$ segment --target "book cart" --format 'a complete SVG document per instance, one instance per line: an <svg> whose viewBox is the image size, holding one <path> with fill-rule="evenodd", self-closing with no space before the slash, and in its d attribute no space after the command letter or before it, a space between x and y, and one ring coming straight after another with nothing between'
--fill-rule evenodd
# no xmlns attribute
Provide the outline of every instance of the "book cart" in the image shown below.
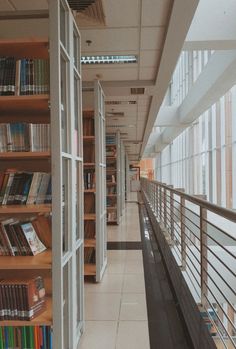
<svg viewBox="0 0 236 349"><path fill-rule="evenodd" d="M119 224L120 220L120 212L121 206L120 202L121 198L121 185L120 187L121 182L120 175L121 177L120 160L120 132L112 133L113 134L107 133L106 136L106 177L107 193L106 191L107 199L107 224Z"/></svg>
<svg viewBox="0 0 236 349"><path fill-rule="evenodd" d="M97 283L100 282L106 267L107 261L107 243L106 220L106 201L105 192L106 184L105 175L106 171L105 148L105 123L104 100L104 94L99 81L95 81L93 86L88 88L83 85L83 137L84 159L84 248L84 272L85 276L94 276Z"/></svg>
<svg viewBox="0 0 236 349"><path fill-rule="evenodd" d="M83 327L83 186L81 91L80 50L80 35L67 2L63 0L49 1L48 18L49 38L29 37L29 31L21 38L14 36L14 25L12 31L12 39L0 39L0 58L11 57L15 62L15 76L11 77L11 68L5 69L5 79L0 73L0 84L3 91L0 96L0 119L2 124L8 124L8 135L13 137L14 148L2 148L0 152L0 171L3 177L8 176L8 196L1 186L5 198L0 207L0 221L13 219L16 227L1 223L0 242L1 246L0 267L1 280L14 283L33 279L44 283L46 298L43 311L29 319L25 315L24 309L26 300L17 289L8 290L11 297L2 297L0 292L0 307L6 298L8 312L1 312L0 329L0 342L2 348L19 347L20 349L33 348L76 349ZM3 229L9 229L9 239L13 228L19 227L20 222L26 222L38 232L38 238L46 249L35 255L26 255L25 250L20 248L23 240L18 240L19 246L7 251L7 241L3 239ZM51 129L51 150L44 145L48 137L45 132L37 135L38 124L47 125L41 129ZM45 174L44 189L32 183L36 172ZM50 75L38 64L38 60L49 61ZM26 192L26 183L22 179L22 172L31 176L31 181ZM28 201L32 189L41 191L41 198L33 195ZM31 139L21 146L29 128ZM24 66L25 62L34 64L32 69ZM42 147L34 147L39 139ZM13 321L12 314L15 310L15 317ZM9 181L10 175L13 179L11 184ZM8 81L15 81L15 86ZM12 125L17 124L16 131ZM23 132L19 125L24 126ZM26 197L24 201L22 192ZM46 84L50 89L45 89Z"/></svg>

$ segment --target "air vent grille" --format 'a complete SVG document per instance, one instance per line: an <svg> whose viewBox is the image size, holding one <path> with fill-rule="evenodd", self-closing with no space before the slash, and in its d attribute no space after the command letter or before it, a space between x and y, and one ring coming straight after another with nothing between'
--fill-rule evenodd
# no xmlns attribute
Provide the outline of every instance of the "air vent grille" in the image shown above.
<svg viewBox="0 0 236 349"><path fill-rule="evenodd" d="M95 3L96 0L68 0L68 4L70 5L71 9L76 10L74 11L79 11L79 12L84 10L90 6Z"/></svg>
<svg viewBox="0 0 236 349"><path fill-rule="evenodd" d="M107 112L106 115L106 117L124 117L124 112Z"/></svg>
<svg viewBox="0 0 236 349"><path fill-rule="evenodd" d="M145 92L145 88L139 87L134 87L136 88L131 88L130 91L131 91L131 95L143 95Z"/></svg>
<svg viewBox="0 0 236 349"><path fill-rule="evenodd" d="M133 105L137 104L137 101L105 101L105 104L108 105Z"/></svg>

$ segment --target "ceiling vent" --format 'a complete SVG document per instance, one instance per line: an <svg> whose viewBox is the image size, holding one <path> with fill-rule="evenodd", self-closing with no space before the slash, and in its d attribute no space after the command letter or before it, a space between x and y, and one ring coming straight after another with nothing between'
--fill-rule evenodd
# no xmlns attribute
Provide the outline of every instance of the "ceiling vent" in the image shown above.
<svg viewBox="0 0 236 349"><path fill-rule="evenodd" d="M145 91L145 88L139 87L134 87L136 88L131 88L130 91L131 91L131 95L144 95Z"/></svg>
<svg viewBox="0 0 236 349"><path fill-rule="evenodd" d="M108 105L133 105L137 104L137 101L105 101L105 104Z"/></svg>
<svg viewBox="0 0 236 349"><path fill-rule="evenodd" d="M84 26L103 25L104 27L105 23L105 17L102 4L102 0L68 0L68 2L70 6L73 11L76 11L76 18L77 16L79 26L83 27Z"/></svg>
<svg viewBox="0 0 236 349"><path fill-rule="evenodd" d="M126 125L121 125L115 124L117 125L109 125L106 127L111 128L123 128L128 126Z"/></svg>

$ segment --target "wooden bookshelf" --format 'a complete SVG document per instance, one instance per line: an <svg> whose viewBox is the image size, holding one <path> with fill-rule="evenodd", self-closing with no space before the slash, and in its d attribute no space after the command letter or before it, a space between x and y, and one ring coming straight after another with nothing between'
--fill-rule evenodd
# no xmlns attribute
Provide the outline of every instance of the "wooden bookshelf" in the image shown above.
<svg viewBox="0 0 236 349"><path fill-rule="evenodd" d="M120 180L119 182L120 176L120 164L119 160L120 152L120 136L119 132L112 134L106 134L106 162L107 160L106 178L107 194L106 192L107 204L107 224L119 224L120 214L119 208L120 192Z"/></svg>
<svg viewBox="0 0 236 349"><path fill-rule="evenodd" d="M91 263L88 264L87 262L85 265L84 263L84 275L87 276L96 276L96 265Z"/></svg>
<svg viewBox="0 0 236 349"><path fill-rule="evenodd" d="M0 160L19 159L24 159L22 160L31 159L50 159L50 152L0 152Z"/></svg>
<svg viewBox="0 0 236 349"><path fill-rule="evenodd" d="M45 311L33 319L29 321L17 320L6 320L0 321L1 326L41 326L39 325L51 326L52 324L52 299L49 295L46 299L46 307Z"/></svg>
<svg viewBox="0 0 236 349"><path fill-rule="evenodd" d="M0 206L0 214L21 214L40 213L50 213L52 209L52 208L51 204L38 204L33 205L4 205Z"/></svg>
<svg viewBox="0 0 236 349"><path fill-rule="evenodd" d="M94 276L97 282L101 281L107 262L105 246L106 232L105 193L105 135L104 95L100 83L96 81L93 87L93 92L83 91L83 101L84 105L83 116L83 139L84 161L84 237L85 241L84 246L84 272L85 276Z"/></svg>
<svg viewBox="0 0 236 349"><path fill-rule="evenodd" d="M49 111L49 95L47 94L42 94L40 95L31 95L9 96L0 96L0 112L1 114L7 112L15 113L24 112L40 113Z"/></svg>
<svg viewBox="0 0 236 349"><path fill-rule="evenodd" d="M14 256L16 257L8 256L1 256L0 265L0 270L4 270L11 269L18 270L25 269L23 270L38 269L42 270L45 269L49 269L49 271L52 267L52 252L49 248L47 250L35 256Z"/></svg>
<svg viewBox="0 0 236 349"><path fill-rule="evenodd" d="M13 22L10 33L11 39L0 39L0 57L14 57L13 63L10 67L16 67L15 73L16 87L10 91L16 95L6 95L0 96L0 123L17 123L50 124L51 134L51 151L43 152L0 152L1 170L3 174L8 169L14 168L18 172L53 172L52 181L52 204L18 205L0 205L0 217L6 219L14 218L20 221L30 221L36 217L36 221L40 222L40 215L49 219L48 236L40 237L47 249L35 256L0 256L0 270L1 278L8 280L14 279L42 277L44 281L47 299L45 311L30 321L10 320L0 321L0 326L53 326L52 336L53 348L62 349L69 347L74 349L78 347L80 335L83 331L83 270L82 272L84 242L83 237L83 195L82 188L83 176L82 117L81 113L82 93L80 55L80 35L74 17L66 0L53 0L48 3L49 9L48 24L43 31L48 29L47 38L30 37L30 31L25 30L24 37L18 39L17 24ZM47 62L29 61L34 59L49 60L50 73L46 77ZM67 69L65 70L61 59L62 47ZM31 77L27 88L24 74ZM70 304L70 298L72 294L75 301L72 308ZM34 26L34 13L29 23ZM37 10L33 5L29 4L29 10ZM6 58L1 67L8 67ZM13 86L5 80L0 84ZM64 42L64 37L69 41L70 45ZM64 116L65 124L59 122ZM50 81L49 89L44 87ZM71 235L69 227L75 232ZM9 81L15 76L9 75ZM62 18L66 18L65 22L61 23ZM62 195L66 190L66 198ZM8 146L1 149L7 149L12 147ZM47 349L48 344L42 347ZM49 93L42 93L49 90ZM71 128L71 132L66 132Z"/></svg>

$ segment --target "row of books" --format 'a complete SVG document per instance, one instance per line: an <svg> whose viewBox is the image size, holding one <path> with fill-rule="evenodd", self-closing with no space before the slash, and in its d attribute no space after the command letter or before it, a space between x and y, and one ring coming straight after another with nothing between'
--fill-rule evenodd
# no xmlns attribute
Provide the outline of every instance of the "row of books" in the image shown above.
<svg viewBox="0 0 236 349"><path fill-rule="evenodd" d="M5 123L0 125L0 152L21 152L25 151L38 152L50 151L50 124L43 124L21 123Z"/></svg>
<svg viewBox="0 0 236 349"><path fill-rule="evenodd" d="M51 203L51 174L42 172L19 172L14 169L9 169L4 172L0 172L0 205L21 205Z"/></svg>
<svg viewBox="0 0 236 349"><path fill-rule="evenodd" d="M88 264L89 263L95 263L95 249L92 247L86 247L84 250L84 263Z"/></svg>
<svg viewBox="0 0 236 349"><path fill-rule="evenodd" d="M106 144L109 145L115 145L116 143L116 136L114 135L106 135Z"/></svg>
<svg viewBox="0 0 236 349"><path fill-rule="evenodd" d="M117 192L116 191L116 186L110 186L106 188L106 194L108 195L113 194L114 196Z"/></svg>
<svg viewBox="0 0 236 349"><path fill-rule="evenodd" d="M3 349L52 349L52 330L50 326L22 326L18 327L8 326L2 326L0 329L0 348Z"/></svg>
<svg viewBox="0 0 236 349"><path fill-rule="evenodd" d="M13 57L0 57L0 95L26 95L41 94L45 94L49 93L49 60L43 59L29 59L25 58L20 60L18 60Z"/></svg>
<svg viewBox="0 0 236 349"><path fill-rule="evenodd" d="M90 189L94 189L95 187L95 171L93 170L88 170L84 169L84 188L85 190Z"/></svg>
<svg viewBox="0 0 236 349"><path fill-rule="evenodd" d="M44 281L41 276L36 276L38 277L27 279L1 280L0 283L0 320L22 320L29 321L33 319L44 311L46 307L45 296L45 292Z"/></svg>
<svg viewBox="0 0 236 349"><path fill-rule="evenodd" d="M42 216L38 216L30 220L20 221L15 218L11 218L0 221L0 255L25 256L36 255L46 250L46 246L50 247L51 235L51 228L49 218Z"/></svg>
<svg viewBox="0 0 236 349"><path fill-rule="evenodd" d="M109 148L111 147L107 148L106 153L106 157L115 157L116 155L116 148Z"/></svg>
<svg viewBox="0 0 236 349"><path fill-rule="evenodd" d="M116 183L116 176L112 174L111 176L111 174L107 174L106 177L106 181L112 183Z"/></svg>
<svg viewBox="0 0 236 349"><path fill-rule="evenodd" d="M116 210L112 211L107 212L107 222L115 222L117 219L117 215Z"/></svg>
<svg viewBox="0 0 236 349"><path fill-rule="evenodd" d="M115 207L116 203L116 197L107 197L106 200L106 206L109 207Z"/></svg>
<svg viewBox="0 0 236 349"><path fill-rule="evenodd" d="M95 237L95 222L93 221L85 221L84 224L84 238L87 239L94 239Z"/></svg>

